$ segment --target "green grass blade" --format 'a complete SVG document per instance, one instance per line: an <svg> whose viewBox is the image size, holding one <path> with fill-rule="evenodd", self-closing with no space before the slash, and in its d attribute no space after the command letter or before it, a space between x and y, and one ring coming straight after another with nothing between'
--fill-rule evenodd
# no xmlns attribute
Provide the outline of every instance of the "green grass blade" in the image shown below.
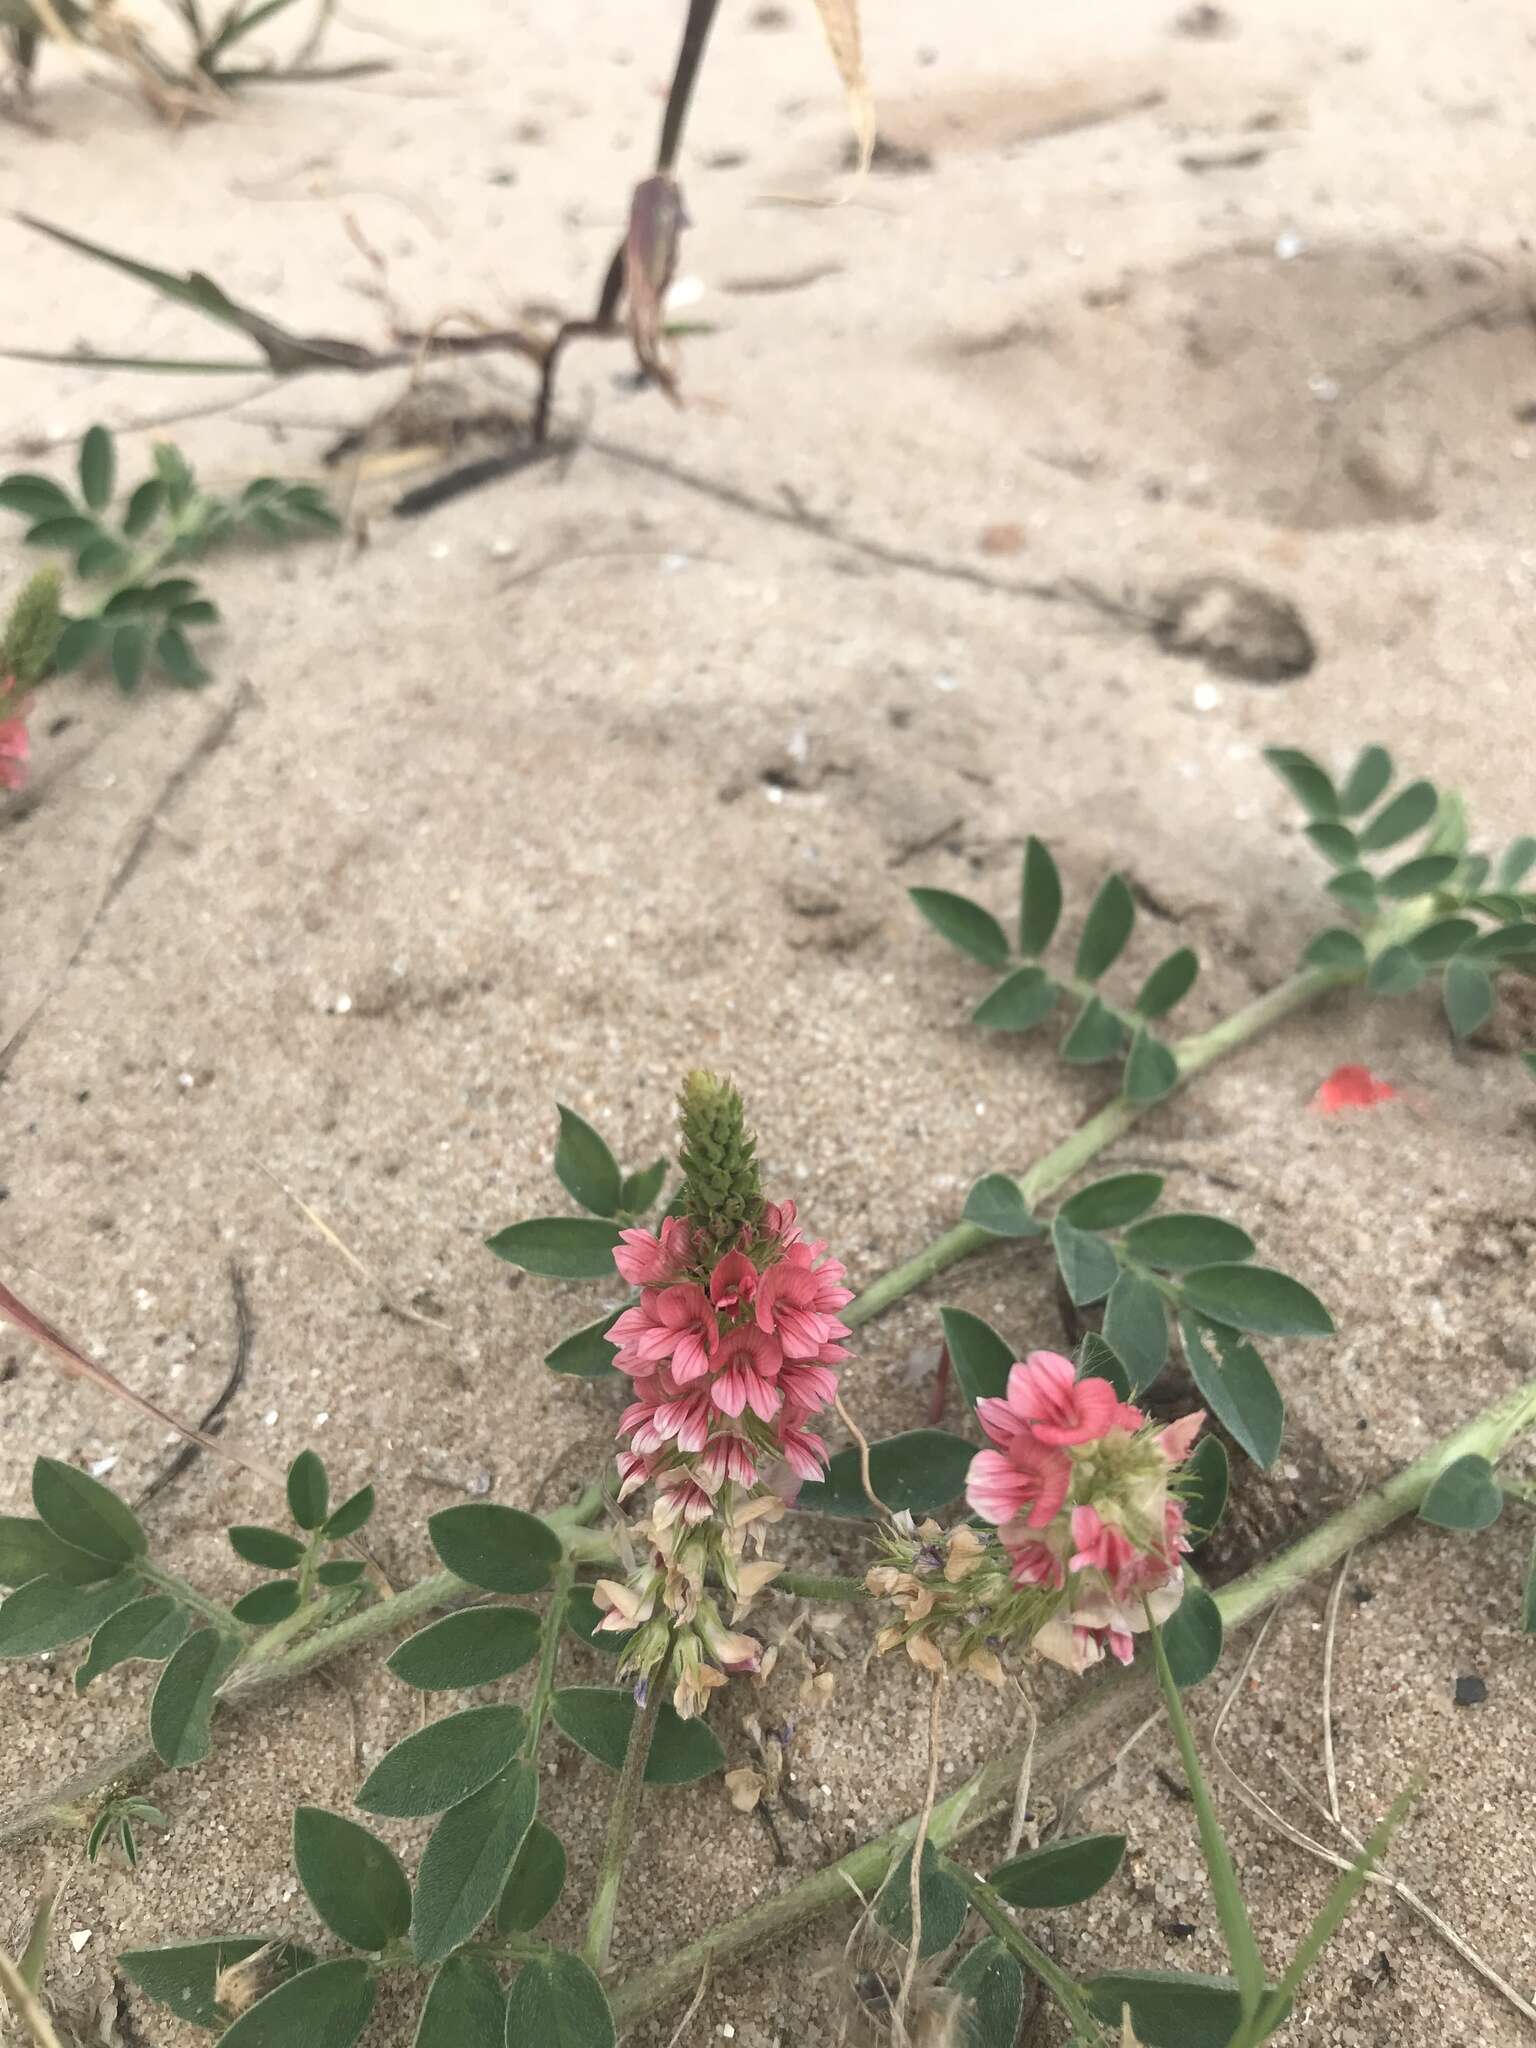
<svg viewBox="0 0 1536 2048"><path fill-rule="evenodd" d="M51 366L138 371L161 374L240 375L269 375L271 366L260 358L242 360L170 359L115 356L77 350L56 352L21 348L0 348L0 359L29 362Z"/></svg>
<svg viewBox="0 0 1536 2048"><path fill-rule="evenodd" d="M1280 2021L1300 1985L1342 1923L1417 1794L1418 1787L1411 1785L1398 1797L1370 1837L1357 1861L1338 1877L1282 1977L1253 2021L1240 2033L1234 2048L1262 2040Z"/></svg>
<svg viewBox="0 0 1536 2048"><path fill-rule="evenodd" d="M1201 1843L1226 1944L1239 1989L1245 2020L1257 2012L1266 1990L1266 1978L1253 1929L1243 1902L1230 1852L1201 1769L1193 1737L1165 1651L1160 1629L1153 1623L1151 1633L1159 1683L1180 1754L1197 1817Z"/></svg>

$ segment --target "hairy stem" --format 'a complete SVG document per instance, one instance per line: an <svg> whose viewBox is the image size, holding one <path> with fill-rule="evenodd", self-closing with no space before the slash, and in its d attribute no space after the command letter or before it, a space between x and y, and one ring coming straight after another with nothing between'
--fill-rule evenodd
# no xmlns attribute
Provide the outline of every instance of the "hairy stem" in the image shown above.
<svg viewBox="0 0 1536 2048"><path fill-rule="evenodd" d="M863 1578L838 1575L825 1575L785 1571L781 1573L771 1582L770 1590L823 1603L846 1603L866 1600L869 1596Z"/></svg>
<svg viewBox="0 0 1536 2048"><path fill-rule="evenodd" d="M988 1883L957 1870L956 1877L979 1916L1009 1951L1050 1989L1072 2021L1082 2041L1089 2043L1104 2038L1076 1981L1030 1939L1011 1917L1004 1902Z"/></svg>
<svg viewBox="0 0 1536 2048"><path fill-rule="evenodd" d="M207 1620L224 1633L238 1639L244 1640L249 1632L226 1605L203 1594L189 1582L141 1557L134 1560L132 1568L136 1575L159 1591L169 1595L182 1605Z"/></svg>
<svg viewBox="0 0 1536 2048"><path fill-rule="evenodd" d="M1205 1031L1175 1044L1181 1086L1209 1067L1329 991L1355 983L1362 977L1349 971L1306 969ZM1135 1103L1120 1095L1029 1168L1016 1184L1031 1211L1162 1102ZM971 1223L961 1222L940 1235L923 1249L867 1286L841 1314L851 1326L869 1321L950 1266L1000 1240Z"/></svg>
<svg viewBox="0 0 1536 2048"><path fill-rule="evenodd" d="M607 1966L620 1887L637 1820L651 1744L665 1694L659 1670L652 1676L645 1704L632 1725L626 1755L612 1809L584 1944L585 1960L599 1973Z"/></svg>
<svg viewBox="0 0 1536 2048"><path fill-rule="evenodd" d="M1474 1452L1493 1460L1516 1435L1536 1425L1535 1379L1523 1384L1300 1542L1214 1595L1228 1630L1250 1620L1290 1590L1336 1564L1350 1549L1417 1507L1435 1478L1454 1459ZM915 1835L919 1817L913 1815L883 1835L715 1928L665 1959L634 1973L611 1993L612 2008L622 2027L691 1992L707 1964L717 1969L768 1941L783 1939L822 1915L851 1906L857 1895L870 1896ZM1093 1742L1128 1710L1144 1711L1157 1683L1148 1663L1085 1690L1064 1714L1038 1736L1033 1757L1036 1770L1048 1767ZM1026 1753L1023 1747L999 1756L934 1808L928 1835L939 1847L957 1841L1011 1805Z"/></svg>
<svg viewBox="0 0 1536 2048"><path fill-rule="evenodd" d="M564 1624L565 1603L574 1580L574 1565L568 1557L556 1570L552 1580L549 1602L545 1612L539 1659L533 1692L528 1709L524 1755L531 1760L536 1760L539 1741L554 1689L554 1679Z"/></svg>

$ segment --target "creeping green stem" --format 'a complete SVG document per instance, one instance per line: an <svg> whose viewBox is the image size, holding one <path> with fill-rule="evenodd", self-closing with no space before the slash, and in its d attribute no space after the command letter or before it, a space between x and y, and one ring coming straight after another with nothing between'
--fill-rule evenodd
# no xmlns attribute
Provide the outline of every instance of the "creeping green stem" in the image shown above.
<svg viewBox="0 0 1536 2048"><path fill-rule="evenodd" d="M861 1601L870 1597L861 1577L790 1572L786 1571L778 1575L770 1584L770 1590L813 1601L827 1603L848 1603Z"/></svg>
<svg viewBox="0 0 1536 2048"><path fill-rule="evenodd" d="M639 1811L646 1766L665 1693L660 1666L650 1679L645 1706L634 1720L612 1809L584 1944L585 1960L599 1973L607 1966L619 1893Z"/></svg>
<svg viewBox="0 0 1536 2048"><path fill-rule="evenodd" d="M1493 1461L1516 1436L1536 1425L1536 1378L1518 1387L1393 1477L1278 1556L1214 1595L1228 1631L1250 1620L1298 1585L1327 1571L1354 1547L1418 1507L1437 1475L1455 1459L1475 1452ZM782 1940L818 1917L847 1907L857 1895L870 1896L914 1837L919 1823L914 1815L881 1836L714 1929L669 1956L632 1974L611 1993L611 2005L621 2028L693 1991L706 1964L717 1969L767 1942ZM1145 1663L1085 1690L1054 1724L1041 1730L1033 1752L1033 1769L1042 1772L1081 1748L1089 1748L1129 1710L1144 1711L1156 1680ZM1011 1806L1027 1752L1020 1747L996 1758L934 1808L927 1833L939 1848L955 1842Z"/></svg>
<svg viewBox="0 0 1536 2048"><path fill-rule="evenodd" d="M1362 977L1353 971L1306 969L1202 1033L1183 1039L1172 1048L1178 1063L1180 1086L1327 992L1358 982ZM1136 1103L1120 1095L1029 1168L1016 1184L1031 1212L1162 1101ZM870 1320L950 1266L1000 1240L977 1226L963 1221L941 1234L920 1252L875 1280L842 1312L845 1321L854 1326Z"/></svg>
<svg viewBox="0 0 1536 2048"><path fill-rule="evenodd" d="M1001 1942L1033 1974L1048 1986L1068 2015L1083 2042L1090 2043L1104 2039L1101 2031L1076 1981L1022 1931L1010 1915L1004 1902L988 1883L956 1869L955 1876L976 1911Z"/></svg>
<svg viewBox="0 0 1536 2048"><path fill-rule="evenodd" d="M134 1560L132 1568L137 1576L158 1590L173 1597L178 1603L201 1616L224 1633L238 1639L244 1639L249 1632L227 1606L203 1594L189 1582L141 1557Z"/></svg>

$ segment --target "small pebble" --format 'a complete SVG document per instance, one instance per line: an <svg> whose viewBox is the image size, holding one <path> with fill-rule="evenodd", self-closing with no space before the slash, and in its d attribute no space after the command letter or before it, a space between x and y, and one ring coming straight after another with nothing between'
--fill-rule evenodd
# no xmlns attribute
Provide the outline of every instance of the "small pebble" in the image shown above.
<svg viewBox="0 0 1536 2048"><path fill-rule="evenodd" d="M1459 1707L1479 1706L1486 1701L1488 1689L1485 1681L1477 1675L1461 1675L1456 1679L1454 1689L1454 1704Z"/></svg>

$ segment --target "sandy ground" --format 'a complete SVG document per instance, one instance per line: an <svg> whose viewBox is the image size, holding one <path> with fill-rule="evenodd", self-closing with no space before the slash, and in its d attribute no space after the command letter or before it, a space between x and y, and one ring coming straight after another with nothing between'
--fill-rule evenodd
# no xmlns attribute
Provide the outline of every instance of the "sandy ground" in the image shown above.
<svg viewBox="0 0 1536 2048"><path fill-rule="evenodd" d="M1023 833L1052 839L1077 909L1116 861L1143 895L1134 965L1187 939L1206 957L1192 1027L1282 977L1321 918L1318 868L1259 749L1299 742L1339 763L1369 738L1463 789L1489 839L1536 821L1530 714L1536 358L1525 308L1536 37L1518 5L1234 0L1223 36L1179 34L1161 7L939 9L889 0L869 24L870 69L899 158L842 209L765 205L768 195L837 191L845 120L812 13L726 8L684 159L703 335L687 346L685 412L632 389L617 348L572 352L562 399L608 446L403 522L374 484L369 547L225 559L211 574L229 620L208 695L50 691L34 809L0 815L0 1043L38 1013L0 1086L0 1266L136 1386L189 1415L213 1398L233 1348L232 1267L249 1290L254 1342L230 1434L276 1462L316 1442L343 1484L378 1481L380 1555L402 1577L425 1566L424 1516L481 1485L522 1504L573 1493L606 1452L615 1395L546 1376L539 1357L591 1297L519 1278L480 1250L486 1230L561 1203L548 1163L556 1096L590 1114L636 1165L667 1144L670 1090L691 1062L728 1066L749 1093L774 1189L795 1195L863 1280L942 1228L978 1171L1025 1164L1099 1101L1103 1084L965 1024L984 979L919 926L906 885L966 886L1006 912ZM0 126L0 198L175 266L198 267L301 327L383 338L360 227L406 320L588 300L650 147L678 10L599 0L570 12L468 0L428 21L401 0L369 0L335 35L335 54L393 56L391 75L349 87L269 88L228 121L173 133L56 67L45 75L46 136ZM1224 1207L1335 1308L1336 1343L1271 1348L1296 1420L1364 1485L1534 1369L1531 1086L1507 1058L1451 1050L1429 996L1304 1017L1157 1115L1113 1157L1164 1169L1180 1205ZM1403 1872L1528 1998L1536 1993L1532 1651L1513 1626L1530 1529L1515 1513L1477 1539L1406 1530L1358 1557L1338 1636L1335 1708L1341 1802L1362 1831L1414 1774L1426 1787L1401 1843ZM287 1863L294 1800L339 1805L415 1706L362 1658L226 1734L209 1766L160 1786L173 1824L137 1872L76 1871L60 1985L107 1997L115 1947L311 1918ZM905 1669L858 1676L860 1622L847 1679L809 1716L786 1673L716 1716L735 1762L746 1711L798 1720L794 1765L812 1818L784 1824L788 1861L804 1871L918 1804L923 1703ZM1369 1898L1306 1988L1288 2037L1299 2044L1513 2044L1529 2031L1400 1906ZM1132 1837L1123 1876L1049 1938L1071 1961L1217 1968L1220 1940L1165 1744L1149 1737L1083 1814ZM656 1799L620 1922L620 1960L645 1959L782 1883L767 1836L710 1785ZM1321 651L1309 675L1273 688L1215 677L1093 606L1020 593L1077 577L1138 602L1170 578L1241 573L1297 603ZM944 1298L1037 1343L1060 1334L1044 1261L1029 1248L990 1256L863 1333L849 1394L872 1428L913 1424ZM5 223L8 341L220 353L219 335ZM131 1492L166 1454L162 1436L0 1339L0 1508L22 1505L33 1451L96 1462ZM1255 1667L1229 1730L1242 1769L1298 1819L1281 1765L1321 1791L1322 1586L1293 1602ZM210 476L294 472L401 389L338 377L272 390L174 429ZM106 1679L81 1703L43 1660L3 1671L6 1792L30 1791L140 1724L144 1684ZM810 1940L714 1984L684 2038L769 2048L839 2039L834 1944ZM0 413L12 467L99 418L122 428L231 397L231 387L10 367ZM217 1530L272 1511L259 1484L205 1460L148 1513L159 1553L221 1594L248 1582ZM1268 1956L1286 1953L1328 1874L1226 1802ZM557 1742L545 1808L572 1848L571 1933L612 1781ZM1340 1060L1366 1060L1404 1091L1389 1110L1324 1124L1302 1106ZM390 1317L266 1176L294 1190L447 1335ZM1006 1739L989 1698L953 1711L945 1774L955 1780ZM0 1941L14 1947L55 1844L5 1861ZM507 361L457 378L468 406L521 404L527 380ZM175 2047L193 2037L129 1999L120 2038ZM114 873L151 813L143 857L76 953ZM1483 1706L1452 1706L1461 1674L1487 1681Z"/></svg>

